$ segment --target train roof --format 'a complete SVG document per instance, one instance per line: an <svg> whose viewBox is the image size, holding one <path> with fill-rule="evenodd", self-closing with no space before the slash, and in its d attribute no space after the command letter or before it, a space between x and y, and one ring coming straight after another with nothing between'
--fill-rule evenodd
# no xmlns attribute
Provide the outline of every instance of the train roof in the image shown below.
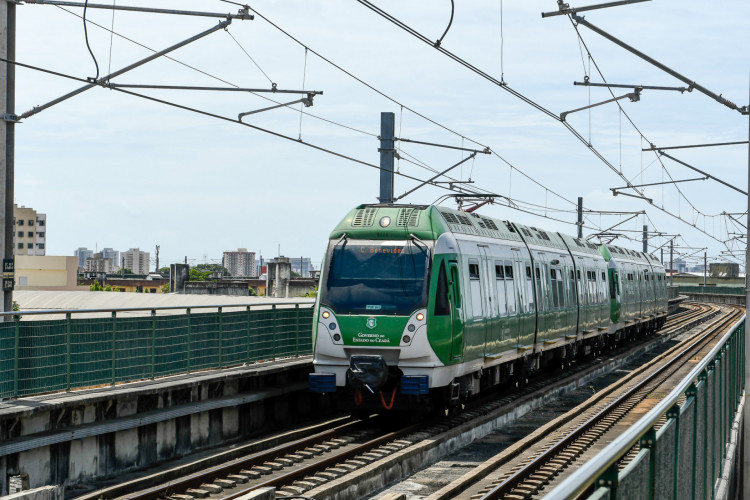
<svg viewBox="0 0 750 500"><path fill-rule="evenodd" d="M567 246L572 252L595 254L600 256L606 252L613 258L625 261L633 261L661 267L659 260L650 254L612 245L599 245L562 233L550 231L481 215L474 212L468 213L440 206L427 205L364 204L350 211L331 233L330 238L337 239L345 234L352 239L407 239L411 234L426 240L435 240L442 234L446 232L487 237L507 241L524 241L531 245L555 248L565 250Z"/></svg>

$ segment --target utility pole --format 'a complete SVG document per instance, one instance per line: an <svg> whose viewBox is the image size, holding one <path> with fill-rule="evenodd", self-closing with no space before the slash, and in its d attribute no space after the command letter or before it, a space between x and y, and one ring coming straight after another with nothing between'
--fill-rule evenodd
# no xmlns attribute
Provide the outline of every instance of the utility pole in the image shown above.
<svg viewBox="0 0 750 500"><path fill-rule="evenodd" d="M670 242L670 286L673 286L673 276L674 272L673 263L673 251L674 237Z"/></svg>
<svg viewBox="0 0 750 500"><path fill-rule="evenodd" d="M704 278L703 283L704 287L706 286L707 276L707 252L704 252Z"/></svg>
<svg viewBox="0 0 750 500"><path fill-rule="evenodd" d="M643 229L643 251L644 253L648 253L648 226L644 224Z"/></svg>
<svg viewBox="0 0 750 500"><path fill-rule="evenodd" d="M744 408L743 451L740 455L744 457L742 478L743 498L750 498L750 464L750 404L747 403L747 398L750 393L750 363L745 362L744 386L745 402ZM750 268L750 196L748 196L747 203L748 208L746 226L746 257L745 261L746 287L746 308L750 302L750 282L748 277ZM744 350L745 360L750 359L750 342L747 337L747 320L745 321ZM749 113L748 132L749 141L748 144L748 193L750 193L750 115Z"/></svg>
<svg viewBox="0 0 750 500"><path fill-rule="evenodd" d="M379 198L380 203L387 204L393 203L394 191L394 168L395 146L394 134L395 132L395 113L391 112L381 112L380 148L378 150L380 154L380 194Z"/></svg>
<svg viewBox="0 0 750 500"><path fill-rule="evenodd" d="M159 271L159 255L160 245L156 245L156 273L160 272Z"/></svg>
<svg viewBox="0 0 750 500"><path fill-rule="evenodd" d="M1 241L0 246L3 251L3 311L12 311L14 280L14 251L13 244L14 222L14 128L16 119L15 112L15 65L8 63L0 65L0 81L5 80L5 85L0 85L0 124L0 192L0 202L4 208L4 215L0 218L2 222ZM8 0L1 0L0 5L0 55L9 61L15 61L15 42L16 12L15 2ZM12 317L5 317L6 321L11 321Z"/></svg>
<svg viewBox="0 0 750 500"><path fill-rule="evenodd" d="M660 261L662 264L663 266L664 262L664 252L663 245L660 249Z"/></svg>
<svg viewBox="0 0 750 500"><path fill-rule="evenodd" d="M578 196L577 217L577 236L580 240L583 236L583 229L582 231L583 224L583 198Z"/></svg>

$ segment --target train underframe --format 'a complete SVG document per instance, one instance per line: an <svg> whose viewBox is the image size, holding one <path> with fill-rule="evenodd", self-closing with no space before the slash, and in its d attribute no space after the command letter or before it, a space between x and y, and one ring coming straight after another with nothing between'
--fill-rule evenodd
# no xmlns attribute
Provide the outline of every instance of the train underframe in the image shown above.
<svg viewBox="0 0 750 500"><path fill-rule="evenodd" d="M660 329L666 321L666 313L637 323L625 324L619 329L575 341L556 348L537 352L531 352L512 361L481 368L474 372L457 377L447 386L429 389L425 394L405 394L402 387L404 373L396 366L389 366L377 355L364 357L370 359L356 366L362 359L354 360L347 372L347 386L337 389L335 396L339 408L363 413L388 411L418 413L447 412L460 407L473 397L490 389L511 385L517 387L527 384L531 376L541 372L561 371L567 368L577 359L600 355L622 344ZM353 375L353 371L358 371L360 375Z"/></svg>

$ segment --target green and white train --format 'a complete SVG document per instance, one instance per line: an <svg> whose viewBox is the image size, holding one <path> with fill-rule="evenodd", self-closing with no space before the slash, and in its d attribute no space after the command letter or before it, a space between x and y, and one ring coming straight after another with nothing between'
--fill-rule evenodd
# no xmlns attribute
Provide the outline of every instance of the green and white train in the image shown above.
<svg viewBox="0 0 750 500"><path fill-rule="evenodd" d="M626 338L656 330L667 320L667 291L664 266L651 255L610 245L600 246L566 235L437 206L393 205L362 205L351 211L331 234L321 275L313 325L314 371L310 376L310 391L336 394L345 405L365 409L439 409L457 404L486 388L510 381L524 381L530 373L547 367L564 368L575 356L593 354Z"/></svg>

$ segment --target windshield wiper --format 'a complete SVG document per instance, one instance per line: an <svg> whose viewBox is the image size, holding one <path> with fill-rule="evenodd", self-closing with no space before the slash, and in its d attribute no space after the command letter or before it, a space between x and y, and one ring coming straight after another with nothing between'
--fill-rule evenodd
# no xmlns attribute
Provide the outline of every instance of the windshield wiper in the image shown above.
<svg viewBox="0 0 750 500"><path fill-rule="evenodd" d="M431 266L431 262L430 255L431 254L430 249L426 243L416 236L414 234L410 233L410 237L414 243L418 246L420 246L424 247L426 254L427 264L428 270Z"/></svg>

